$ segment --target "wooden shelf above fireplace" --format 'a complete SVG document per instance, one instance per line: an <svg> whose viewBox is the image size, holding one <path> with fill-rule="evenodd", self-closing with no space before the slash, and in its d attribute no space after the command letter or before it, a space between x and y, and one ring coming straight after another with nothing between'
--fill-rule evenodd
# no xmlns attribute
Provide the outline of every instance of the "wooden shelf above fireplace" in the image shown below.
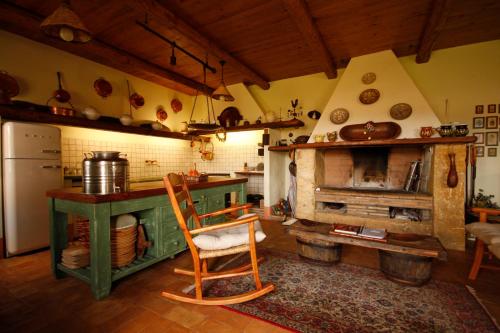
<svg viewBox="0 0 500 333"><path fill-rule="evenodd" d="M273 146L269 147L269 151L287 151L291 149L326 149L343 148L385 146L416 145L447 144L462 144L473 143L477 140L475 136L466 136L464 137L446 137L424 138L397 139L383 140L357 141L349 141L329 142L317 143L295 144L287 146Z"/></svg>

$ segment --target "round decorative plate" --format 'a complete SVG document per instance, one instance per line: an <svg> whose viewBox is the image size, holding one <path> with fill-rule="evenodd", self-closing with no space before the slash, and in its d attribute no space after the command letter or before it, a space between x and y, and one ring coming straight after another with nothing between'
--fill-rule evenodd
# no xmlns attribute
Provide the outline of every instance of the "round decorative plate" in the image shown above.
<svg viewBox="0 0 500 333"><path fill-rule="evenodd" d="M361 93L359 97L360 102L364 104L372 104L376 102L379 98L380 96L380 92L376 89L372 89L367 89L362 92Z"/></svg>
<svg viewBox="0 0 500 333"><path fill-rule="evenodd" d="M337 108L331 112L330 117L331 122L335 124L340 124L344 123L348 120L349 116L349 111L344 108Z"/></svg>
<svg viewBox="0 0 500 333"><path fill-rule="evenodd" d="M405 103L399 103L394 105L393 105L390 110L390 114L392 118L398 120L402 120L407 118L411 115L412 111L412 107L409 104Z"/></svg>
<svg viewBox="0 0 500 333"><path fill-rule="evenodd" d="M173 111L176 113L180 112L182 109L182 104L178 99L174 98L171 102L171 106Z"/></svg>
<svg viewBox="0 0 500 333"><path fill-rule="evenodd" d="M375 82L376 78L376 74L372 72L368 72L363 75L361 79L364 84L370 84L374 82Z"/></svg>
<svg viewBox="0 0 500 333"><path fill-rule="evenodd" d="M156 116L158 121L162 122L164 121L168 118L168 114L167 113L163 108L164 107L159 107L156 112Z"/></svg>
<svg viewBox="0 0 500 333"><path fill-rule="evenodd" d="M100 79L95 80L93 85L95 90L98 95L104 98L108 97L112 92L112 85L106 80L102 78L98 78Z"/></svg>

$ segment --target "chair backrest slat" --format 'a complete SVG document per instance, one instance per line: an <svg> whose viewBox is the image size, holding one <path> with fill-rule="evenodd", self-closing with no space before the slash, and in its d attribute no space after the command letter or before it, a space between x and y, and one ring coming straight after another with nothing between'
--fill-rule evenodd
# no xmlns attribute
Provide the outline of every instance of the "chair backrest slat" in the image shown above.
<svg viewBox="0 0 500 333"><path fill-rule="evenodd" d="M201 228L201 223L192 200L184 174L179 174L169 173L163 180L169 196L171 204L180 227L192 252L197 253L197 249L192 240L192 237L189 231L188 222L189 218L192 217L194 222L195 228ZM181 204L186 201L186 208L182 208Z"/></svg>

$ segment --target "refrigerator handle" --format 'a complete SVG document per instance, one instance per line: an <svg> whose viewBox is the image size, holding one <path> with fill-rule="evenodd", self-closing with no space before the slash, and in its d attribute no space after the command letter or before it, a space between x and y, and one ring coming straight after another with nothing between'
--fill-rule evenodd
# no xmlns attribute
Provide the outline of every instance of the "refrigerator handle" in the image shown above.
<svg viewBox="0 0 500 333"><path fill-rule="evenodd" d="M44 165L42 166L41 167L41 168L48 169L59 169L62 167L59 165Z"/></svg>
<svg viewBox="0 0 500 333"><path fill-rule="evenodd" d="M61 150L53 149L42 149L41 152L44 153L61 153Z"/></svg>

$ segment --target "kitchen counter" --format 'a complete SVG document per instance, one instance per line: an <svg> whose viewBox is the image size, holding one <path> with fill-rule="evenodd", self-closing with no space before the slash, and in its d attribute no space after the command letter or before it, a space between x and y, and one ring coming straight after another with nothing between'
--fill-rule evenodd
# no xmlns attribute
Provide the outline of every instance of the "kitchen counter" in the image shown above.
<svg viewBox="0 0 500 333"><path fill-rule="evenodd" d="M83 193L81 187L55 189L47 191L46 195L52 198L61 199L86 203L99 203L143 198L148 196L163 195L167 193L167 192L162 181L152 181L150 182L145 182L131 183L129 192L108 194L89 194ZM194 190L205 189L220 186L245 183L249 180L246 178L214 177L210 176L207 182L193 183L189 185L190 190Z"/></svg>
<svg viewBox="0 0 500 333"><path fill-rule="evenodd" d="M131 192L102 195L82 194L82 188L67 188L51 190L46 193L49 198L51 267L55 278L61 278L69 274L89 284L95 299L101 299L109 295L113 282L163 260L173 257L186 249L186 241L179 226L162 181L131 183ZM115 217L124 214L133 214L139 223L144 226L147 239L152 243L142 258L136 258L128 265L120 268L112 267L111 221ZM198 214L202 214L225 208L227 194L234 193L233 199L239 204L246 203L248 178L209 177L208 182L194 183L189 186L194 205ZM90 233L90 265L86 267L71 269L61 264L62 252L68 245L67 232L68 215L76 215L82 218L88 218ZM208 225L223 222L224 216L204 218L203 224ZM190 218L188 224L192 227L194 222Z"/></svg>

